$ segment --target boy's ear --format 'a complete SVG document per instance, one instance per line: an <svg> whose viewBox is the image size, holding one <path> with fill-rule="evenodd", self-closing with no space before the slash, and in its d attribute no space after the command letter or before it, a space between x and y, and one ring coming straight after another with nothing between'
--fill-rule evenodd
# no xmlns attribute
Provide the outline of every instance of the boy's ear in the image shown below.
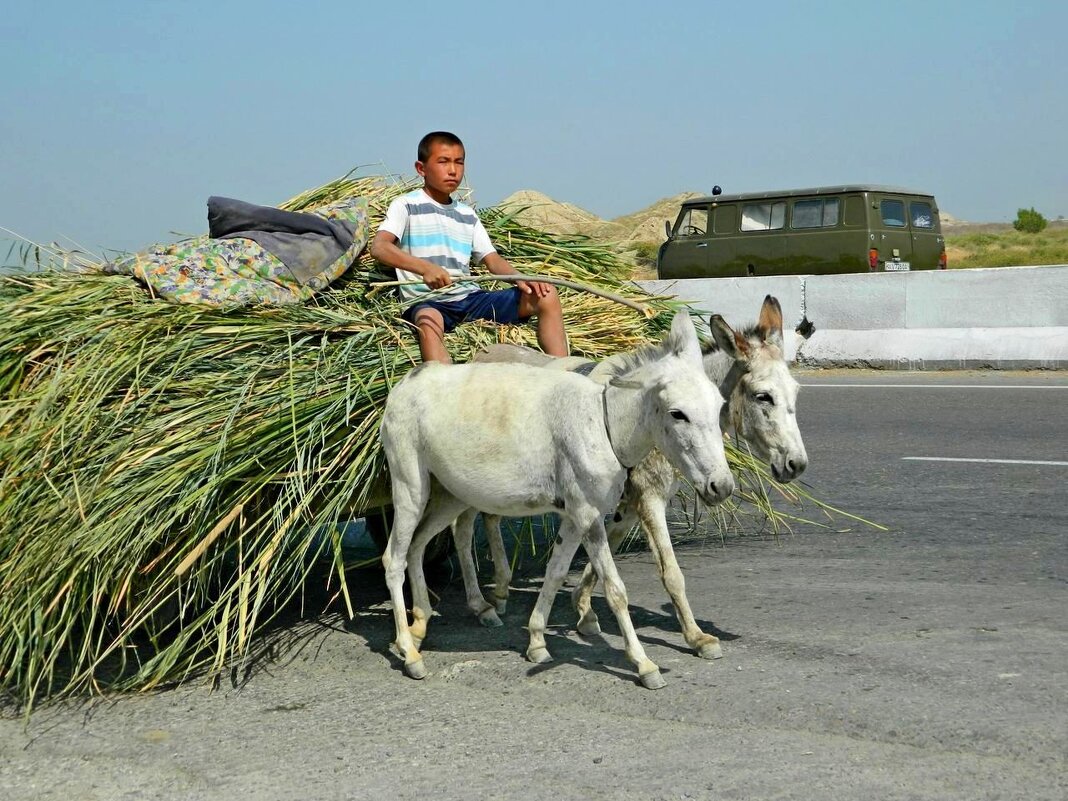
<svg viewBox="0 0 1068 801"><path fill-rule="evenodd" d="M425 173L424 162L417 160L414 165L416 172L419 176L425 177Z"/></svg>

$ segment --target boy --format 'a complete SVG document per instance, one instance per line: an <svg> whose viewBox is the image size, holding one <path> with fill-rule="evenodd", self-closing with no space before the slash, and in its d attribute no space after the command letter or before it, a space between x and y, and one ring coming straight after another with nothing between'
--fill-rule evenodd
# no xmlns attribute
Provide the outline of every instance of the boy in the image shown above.
<svg viewBox="0 0 1068 801"><path fill-rule="evenodd" d="M472 208L451 198L464 176L465 149L460 139L452 133L437 131L425 135L419 144L415 170L424 180L424 186L393 200L369 250L373 258L397 271L398 281L421 279L422 283L400 286L402 299L418 301L407 308L402 317L417 328L421 354L424 361L452 362L444 344L444 335L466 320L484 319L502 323L517 323L536 315L538 341L544 351L552 356L568 356L559 298L553 285L537 282L520 282L505 289L488 291L458 282L470 272L470 263L482 264L493 274L517 274L516 270L496 252L483 225ZM452 286L450 291L428 296L429 290Z"/></svg>

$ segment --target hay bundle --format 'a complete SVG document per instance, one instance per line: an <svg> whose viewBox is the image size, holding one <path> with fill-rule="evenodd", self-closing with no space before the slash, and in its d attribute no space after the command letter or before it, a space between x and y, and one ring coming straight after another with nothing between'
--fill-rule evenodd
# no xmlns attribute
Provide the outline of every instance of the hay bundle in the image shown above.
<svg viewBox="0 0 1068 801"><path fill-rule="evenodd" d="M162 303L126 276L62 272L9 276L0 280L0 685L21 704L89 689L150 687L203 670L221 670L246 653L257 629L301 588L316 557L330 558L347 601L338 525L373 503L382 486L384 460L377 439L379 416L389 388L419 360L415 338L400 321L396 294L371 288L375 266L365 256L341 283L304 306L226 310ZM517 268L589 283L670 311L670 302L646 297L626 280L628 269L607 248L588 241L566 240L521 226L505 213L490 209L482 217L499 249ZM573 351L596 358L657 338L670 315L650 319L595 295L561 291ZM414 184L348 176L285 203L288 210L309 210L349 195L368 196L375 227L391 199ZM533 329L466 325L449 337L456 360L499 338L534 345ZM755 503L773 516L761 475L740 453L730 452Z"/></svg>

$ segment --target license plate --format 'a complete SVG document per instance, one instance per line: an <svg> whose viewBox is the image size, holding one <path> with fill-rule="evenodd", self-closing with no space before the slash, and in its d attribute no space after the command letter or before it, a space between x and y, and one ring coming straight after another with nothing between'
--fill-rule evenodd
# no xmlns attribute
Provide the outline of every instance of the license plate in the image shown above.
<svg viewBox="0 0 1068 801"><path fill-rule="evenodd" d="M910 262L902 261L897 261L893 262L889 261L885 263L885 271L910 271Z"/></svg>

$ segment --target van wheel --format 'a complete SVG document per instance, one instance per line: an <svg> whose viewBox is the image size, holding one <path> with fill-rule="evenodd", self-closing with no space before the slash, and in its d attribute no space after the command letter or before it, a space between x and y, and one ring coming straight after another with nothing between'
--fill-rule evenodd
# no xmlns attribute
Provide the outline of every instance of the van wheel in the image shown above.
<svg viewBox="0 0 1068 801"><path fill-rule="evenodd" d="M365 517L366 530L378 549L380 553L384 553L387 546L393 521L393 509L390 505L369 513ZM430 568L440 565L446 561L452 552L452 537L451 530L446 528L431 538L424 552L424 567Z"/></svg>

